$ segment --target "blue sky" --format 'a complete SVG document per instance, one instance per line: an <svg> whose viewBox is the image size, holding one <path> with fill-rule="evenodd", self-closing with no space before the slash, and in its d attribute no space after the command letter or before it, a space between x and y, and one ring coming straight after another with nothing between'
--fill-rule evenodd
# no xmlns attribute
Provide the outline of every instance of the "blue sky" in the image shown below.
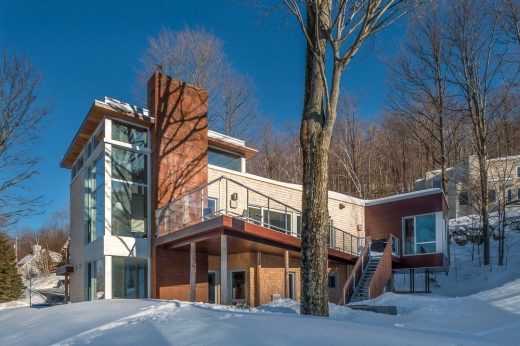
<svg viewBox="0 0 520 346"><path fill-rule="evenodd" d="M266 16L257 8L241 4L240 1L106 1L36 1L8 0L0 3L0 49L27 56L43 75L40 97L51 104L51 113L42 133L41 143L34 150L41 158L40 173L31 186L31 193L44 195L47 201L45 213L22 221L20 226L38 227L53 211L68 208L70 171L58 167L60 160L94 99L102 99L105 95L133 103L136 72L140 67L140 57L147 46L148 38L154 36L164 27L178 30L188 27L203 27L223 39L225 52L237 70L253 79L261 113L288 128L297 126L302 106L305 43L293 18L276 15ZM360 116L375 120L384 106L387 95L387 69L384 62L387 52L395 53L406 23L402 22L366 45L357 56L345 73L343 89L361 97Z"/></svg>

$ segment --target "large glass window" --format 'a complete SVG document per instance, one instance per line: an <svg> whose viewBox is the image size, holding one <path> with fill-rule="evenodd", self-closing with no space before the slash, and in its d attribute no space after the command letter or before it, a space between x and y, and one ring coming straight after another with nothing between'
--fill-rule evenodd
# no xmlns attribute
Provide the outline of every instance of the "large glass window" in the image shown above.
<svg viewBox="0 0 520 346"><path fill-rule="evenodd" d="M291 214L272 210L263 209L263 222L269 227L277 230L284 231L291 231Z"/></svg>
<svg viewBox="0 0 520 346"><path fill-rule="evenodd" d="M113 147L112 150L112 178L137 183L146 184L147 172L147 162L145 154L140 153L129 150Z"/></svg>
<svg viewBox="0 0 520 346"><path fill-rule="evenodd" d="M143 129L114 121L112 121L112 139L118 141L130 144L134 146L142 147L146 147L148 140L147 131Z"/></svg>
<svg viewBox="0 0 520 346"><path fill-rule="evenodd" d="M210 148L208 150L208 162L209 164L241 172L241 157L238 155Z"/></svg>
<svg viewBox="0 0 520 346"><path fill-rule="evenodd" d="M96 300L105 298L105 272L104 259L87 263L88 287L88 300Z"/></svg>
<svg viewBox="0 0 520 346"><path fill-rule="evenodd" d="M424 215L406 218L405 217L403 225L404 253L406 255L432 253L436 253L436 219L435 214L427 214L429 215Z"/></svg>
<svg viewBox="0 0 520 346"><path fill-rule="evenodd" d="M119 257L112 257L112 276L113 298L148 298L148 263L147 259Z"/></svg>
<svg viewBox="0 0 520 346"><path fill-rule="evenodd" d="M112 181L112 194L111 198L112 204L112 210L111 227L112 235L127 236L139 238L146 238L147 234L147 188L140 185Z"/></svg>
<svg viewBox="0 0 520 346"><path fill-rule="evenodd" d="M85 177L85 221L87 237L87 242L91 242L104 235L104 184L104 154L102 154L87 171L87 175Z"/></svg>

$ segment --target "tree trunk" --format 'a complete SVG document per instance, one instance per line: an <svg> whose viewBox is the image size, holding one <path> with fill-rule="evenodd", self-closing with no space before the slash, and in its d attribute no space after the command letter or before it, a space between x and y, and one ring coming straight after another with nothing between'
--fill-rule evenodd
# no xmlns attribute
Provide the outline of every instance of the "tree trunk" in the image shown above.
<svg viewBox="0 0 520 346"><path fill-rule="evenodd" d="M307 31L311 36L312 46L307 42L305 81L304 104L300 133L300 140L303 156L302 220L301 279L301 314L310 315L328 316L327 259L328 201L328 158L332 129L326 125L327 114L325 109L326 81L324 81L321 68L325 67L326 45L326 33L316 20L316 13L323 15L322 5L319 1L314 4L307 4Z"/></svg>
<svg viewBox="0 0 520 346"><path fill-rule="evenodd" d="M327 185L328 177L328 146L322 143L321 135L314 133L309 133L302 137L303 159L302 230L302 248L301 252L302 278L301 313L311 315L328 316L327 261L327 236L329 220L328 213L328 189Z"/></svg>

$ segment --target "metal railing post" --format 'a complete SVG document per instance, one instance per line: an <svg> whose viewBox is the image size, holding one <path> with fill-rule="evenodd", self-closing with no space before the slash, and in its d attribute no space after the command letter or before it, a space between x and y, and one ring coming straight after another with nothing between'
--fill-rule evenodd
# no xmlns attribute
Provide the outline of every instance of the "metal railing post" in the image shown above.
<svg viewBox="0 0 520 346"><path fill-rule="evenodd" d="M225 212L227 216L228 213L228 181L226 178L225 192L226 196L225 201Z"/></svg>
<svg viewBox="0 0 520 346"><path fill-rule="evenodd" d="M290 234L290 231L288 230L287 223L287 205L285 205L285 217L284 215L285 221L285 232Z"/></svg>
<svg viewBox="0 0 520 346"><path fill-rule="evenodd" d="M267 201L268 207L267 220L267 224L269 229L271 228L270 223L270 200L268 197Z"/></svg>

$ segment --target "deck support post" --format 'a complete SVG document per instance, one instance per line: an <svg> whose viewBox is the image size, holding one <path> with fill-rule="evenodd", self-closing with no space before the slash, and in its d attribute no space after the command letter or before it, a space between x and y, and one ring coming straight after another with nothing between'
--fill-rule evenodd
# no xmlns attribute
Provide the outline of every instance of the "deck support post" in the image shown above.
<svg viewBox="0 0 520 346"><path fill-rule="evenodd" d="M255 276L255 305L257 306L261 305L261 278L262 258L262 254L259 250L257 253Z"/></svg>
<svg viewBox="0 0 520 346"><path fill-rule="evenodd" d="M191 243L190 246L190 301L195 303L196 299L196 243Z"/></svg>
<svg viewBox="0 0 520 346"><path fill-rule="evenodd" d="M225 305L229 304L228 283L228 268L227 262L228 258L227 249L227 235L221 235L220 240L221 240L220 263L220 275L221 297L221 304Z"/></svg>
<svg viewBox="0 0 520 346"><path fill-rule="evenodd" d="M288 250L285 250L284 253L284 268L285 288L285 298L289 298L289 254Z"/></svg>

